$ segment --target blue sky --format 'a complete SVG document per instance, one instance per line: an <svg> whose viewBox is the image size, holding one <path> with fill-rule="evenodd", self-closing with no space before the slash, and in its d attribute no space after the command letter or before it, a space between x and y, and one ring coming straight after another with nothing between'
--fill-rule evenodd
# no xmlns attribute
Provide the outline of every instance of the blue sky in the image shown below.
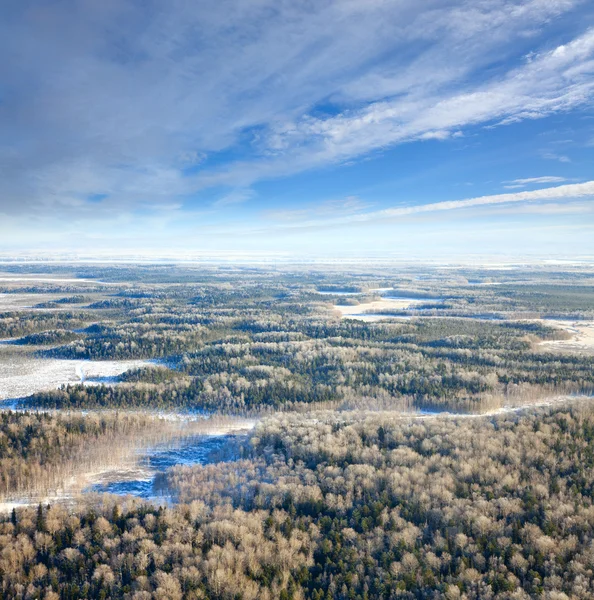
<svg viewBox="0 0 594 600"><path fill-rule="evenodd" d="M0 237L0 253L55 252L172 255L205 253L448 257L469 255L548 256L594 256L594 4L583 0L323 0L315 1L224 0L220 1L32 0L0 7Z"/></svg>

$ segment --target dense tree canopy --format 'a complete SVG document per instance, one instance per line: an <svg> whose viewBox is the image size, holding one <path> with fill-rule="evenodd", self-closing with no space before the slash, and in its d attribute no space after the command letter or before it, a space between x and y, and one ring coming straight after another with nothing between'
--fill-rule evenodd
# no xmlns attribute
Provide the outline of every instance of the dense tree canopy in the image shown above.
<svg viewBox="0 0 594 600"><path fill-rule="evenodd" d="M0 495L5 502L44 496L80 475L128 459L152 436L189 434L188 416L249 414L258 424L253 432L233 437L210 465L179 465L158 473L155 484L166 495L159 502L90 494L15 509L0 516L0 600L149 599L277 600L440 600L586 600L594 597L594 409L594 351L580 338L594 315L594 276L589 268L471 269L361 267L359 273L336 269L270 269L150 265L89 266L72 273L64 266L46 266L49 274L69 274L68 280L4 284L0 331L3 360L94 360L153 359L154 363L125 372L118 380L86 381L40 392L19 401L19 406L51 412L0 412ZM27 273L34 267L7 265L6 270ZM362 315L346 316L345 306L362 308ZM161 419L154 414L165 408L176 413Z"/></svg>

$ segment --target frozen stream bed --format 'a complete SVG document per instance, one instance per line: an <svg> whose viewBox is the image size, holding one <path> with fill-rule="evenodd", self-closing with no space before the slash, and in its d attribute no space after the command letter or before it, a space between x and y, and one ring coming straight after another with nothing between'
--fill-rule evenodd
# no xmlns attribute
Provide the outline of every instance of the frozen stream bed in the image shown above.
<svg viewBox="0 0 594 600"><path fill-rule="evenodd" d="M33 490L0 499L0 514L8 512L14 508L42 504L62 503L68 505L88 500L95 502L95 496L105 493L124 496L133 496L162 505L176 503L176 497L166 487L165 471L177 465L188 466L235 460L239 458L240 448L257 421L253 419L233 418L223 419L182 413L154 414L155 419L170 421L174 428L157 433L156 437L141 435L129 449L106 456L94 463L85 460L85 464L74 465L70 475L65 477L58 486L45 490Z"/></svg>
<svg viewBox="0 0 594 600"><path fill-rule="evenodd" d="M223 450L228 450L228 446L234 447L237 435L229 434L191 435L190 436L177 441L174 445L170 443L160 445L141 451L142 457L134 467L117 469L101 473L85 491L90 492L137 496L144 499L163 500L170 500L169 490L163 487L160 476L169 468L178 465L203 465L219 461ZM233 453L226 451L223 459L230 460L237 458Z"/></svg>

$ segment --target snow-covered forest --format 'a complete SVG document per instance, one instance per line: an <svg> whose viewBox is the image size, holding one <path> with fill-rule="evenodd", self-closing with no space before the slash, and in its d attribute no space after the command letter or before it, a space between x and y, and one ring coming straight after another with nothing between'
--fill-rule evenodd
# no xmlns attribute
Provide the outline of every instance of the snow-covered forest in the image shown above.
<svg viewBox="0 0 594 600"><path fill-rule="evenodd" d="M592 492L594 483L594 273L586 267L472 268L408 267L237 268L177 266L75 266L5 265L0 279L0 494L4 511L0 521L0 598L293 598L449 598L592 598L594 574Z"/></svg>

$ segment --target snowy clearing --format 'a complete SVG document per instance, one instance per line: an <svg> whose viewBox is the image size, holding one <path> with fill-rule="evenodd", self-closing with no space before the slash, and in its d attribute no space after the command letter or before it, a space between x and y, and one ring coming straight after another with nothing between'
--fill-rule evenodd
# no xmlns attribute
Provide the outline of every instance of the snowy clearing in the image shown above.
<svg viewBox="0 0 594 600"><path fill-rule="evenodd" d="M400 318L387 314L376 314L382 311L391 310L405 310L413 306L428 302L429 300L398 298L384 298L380 300L376 300L356 305L335 305L334 307L340 314L341 318L355 319L369 322L389 318Z"/></svg>
<svg viewBox="0 0 594 600"><path fill-rule="evenodd" d="M130 369L155 364L148 360L101 361L54 359L43 359L35 357L30 354L14 352L10 346L0 345L0 400L18 399L39 392L58 388L63 385L70 383L84 383L88 385L113 382L113 378Z"/></svg>
<svg viewBox="0 0 594 600"><path fill-rule="evenodd" d="M540 319L539 322L566 331L571 334L571 338L564 340L557 340L541 342L540 346L551 349L558 350L583 351L594 352L594 322L590 321L581 321Z"/></svg>
<svg viewBox="0 0 594 600"><path fill-rule="evenodd" d="M0 312L11 311L23 309L28 309L40 302L53 300L58 298L61 296L54 296L50 297L46 295L23 293L0 293Z"/></svg>
<svg viewBox="0 0 594 600"><path fill-rule="evenodd" d="M102 283L97 280L81 278L59 278L48 276L42 274L36 275L20 275L16 276L14 275L0 274L0 284L7 282L29 283L27 282L43 283Z"/></svg>

